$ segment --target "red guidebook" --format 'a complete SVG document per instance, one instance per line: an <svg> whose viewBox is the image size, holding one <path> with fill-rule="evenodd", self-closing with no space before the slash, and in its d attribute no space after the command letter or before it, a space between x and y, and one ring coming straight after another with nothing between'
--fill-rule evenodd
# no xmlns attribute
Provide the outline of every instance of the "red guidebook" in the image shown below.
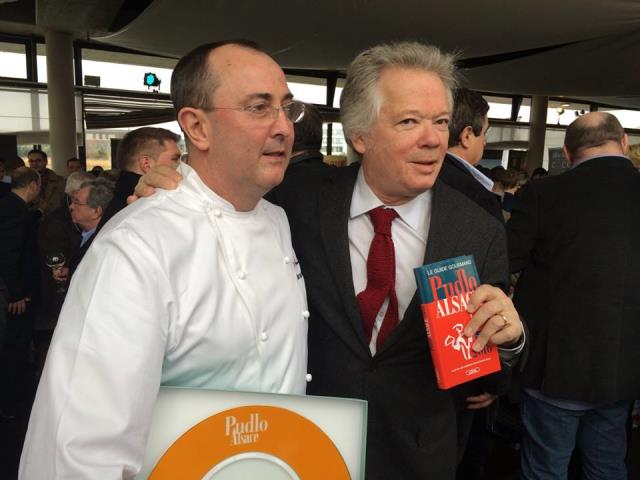
<svg viewBox="0 0 640 480"><path fill-rule="evenodd" d="M471 295L480 283L473 256L469 255L453 258L420 267L414 269L418 287L422 302L422 311L439 389L448 389L455 386L495 372L501 369L497 348L489 345L477 353L471 349L476 337L466 337L462 332L472 316L465 310Z"/></svg>

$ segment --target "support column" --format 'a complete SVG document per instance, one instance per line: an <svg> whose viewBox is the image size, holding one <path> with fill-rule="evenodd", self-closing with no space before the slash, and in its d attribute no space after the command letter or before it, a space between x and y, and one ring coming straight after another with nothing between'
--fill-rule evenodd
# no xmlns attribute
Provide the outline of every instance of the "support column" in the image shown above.
<svg viewBox="0 0 640 480"><path fill-rule="evenodd" d="M526 169L529 174L536 168L541 167L543 162L546 128L546 123L548 103L548 97L544 96L533 96L530 119L529 146L526 164Z"/></svg>
<svg viewBox="0 0 640 480"><path fill-rule="evenodd" d="M73 40L70 34L61 32L47 31L45 35L47 54L46 58L48 83L49 128L52 162L48 166L60 174L66 174L66 160L71 157L77 156L74 84L73 55Z"/></svg>

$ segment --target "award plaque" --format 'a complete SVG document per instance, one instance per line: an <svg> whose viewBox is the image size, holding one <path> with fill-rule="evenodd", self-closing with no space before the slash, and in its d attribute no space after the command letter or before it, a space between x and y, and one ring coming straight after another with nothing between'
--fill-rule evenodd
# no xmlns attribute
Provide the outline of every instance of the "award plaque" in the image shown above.
<svg viewBox="0 0 640 480"><path fill-rule="evenodd" d="M366 431L366 401L325 397L219 391L196 389L161 387L154 411L143 467L136 479L163 480L238 480L243 479L278 480L311 480L315 479L358 480L364 479L364 462Z"/></svg>

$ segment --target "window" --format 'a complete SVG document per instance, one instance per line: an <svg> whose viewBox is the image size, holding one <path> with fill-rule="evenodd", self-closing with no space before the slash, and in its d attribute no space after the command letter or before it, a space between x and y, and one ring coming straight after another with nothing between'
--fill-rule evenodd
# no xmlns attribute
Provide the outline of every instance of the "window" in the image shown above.
<svg viewBox="0 0 640 480"><path fill-rule="evenodd" d="M19 43L0 42L0 77L6 77L23 79L27 79L26 47L25 44Z"/></svg>
<svg viewBox="0 0 640 480"><path fill-rule="evenodd" d="M640 129L640 111L628 110L623 109L605 108L598 109L601 111L610 113L617 117L620 122L624 128Z"/></svg>
<svg viewBox="0 0 640 480"><path fill-rule="evenodd" d="M301 76L287 75L287 80L289 88L296 99L307 103L311 103L321 105L325 105L327 92L326 83L326 79L322 78L307 77Z"/></svg>
<svg viewBox="0 0 640 480"><path fill-rule="evenodd" d="M589 105L587 104L568 101L556 100L549 100L547 112L547 124L554 125L562 125L566 126L570 124L579 116L589 112Z"/></svg>
<svg viewBox="0 0 640 480"><path fill-rule="evenodd" d="M161 82L158 91L162 93L169 93L171 74L178 60L151 56L89 49L82 48L82 74L100 77L100 88L108 88L139 91L150 91L143 83L145 73L155 73Z"/></svg>

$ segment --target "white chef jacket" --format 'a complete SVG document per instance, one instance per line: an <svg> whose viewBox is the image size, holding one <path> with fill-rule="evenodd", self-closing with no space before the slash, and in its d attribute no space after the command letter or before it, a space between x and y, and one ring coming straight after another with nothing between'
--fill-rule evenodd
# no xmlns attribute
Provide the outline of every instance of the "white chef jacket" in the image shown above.
<svg viewBox="0 0 640 480"><path fill-rule="evenodd" d="M59 319L34 404L20 466L20 478L27 480L81 478L101 480L131 478L141 467L153 407L160 385L304 394L306 382L308 314L303 280L291 243L289 225L283 210L262 199L252 212L237 212L234 207L207 188L193 169L184 164L179 167L184 179L177 191L161 191L126 208L105 225L75 273Z"/></svg>

